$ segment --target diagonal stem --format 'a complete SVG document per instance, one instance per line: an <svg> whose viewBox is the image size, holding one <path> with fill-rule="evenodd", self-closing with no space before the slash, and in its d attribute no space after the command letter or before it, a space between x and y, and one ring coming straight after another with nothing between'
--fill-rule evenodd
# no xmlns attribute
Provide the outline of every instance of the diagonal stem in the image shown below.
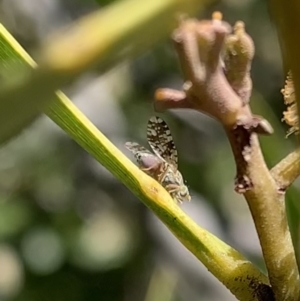
<svg viewBox="0 0 300 301"><path fill-rule="evenodd" d="M276 165L271 169L271 173L278 186L280 190L285 191L296 179L300 174L300 148L298 148L283 159Z"/></svg>
<svg viewBox="0 0 300 301"><path fill-rule="evenodd" d="M246 199L253 218L260 241L270 281L276 300L294 301L300 298L300 288L299 273L285 211L284 192L280 186L267 167L261 150L257 134L271 134L273 130L269 123L263 118L252 114L248 101L248 97L252 87L250 75L250 69L254 51L250 36L246 35L245 30L237 31L232 38L230 43L226 44L227 48L225 70L228 77L225 77L221 58L223 53L217 56L209 55L222 49L219 43L222 39L217 33L222 31L218 28L224 26L224 33L228 27L227 22L205 21L199 21L197 25L191 26L181 24L176 31L189 38L194 35L193 41L198 41L196 49L188 49L194 45L189 43L176 48L180 58L184 58L183 71L187 81L191 83L189 88L186 92L187 98L182 100L193 104L194 108L214 117L223 125L231 145L236 164L237 172L235 189L238 193L242 193ZM291 157L285 165L291 180L298 175L299 163L292 167L293 163L297 162L297 158ZM160 106L160 108L172 108L172 98L162 97L155 102L167 102L168 106ZM243 81L237 81L233 75L240 74L243 62ZM185 43L186 39L182 39L178 42ZM194 72L199 67L204 70ZM286 173L278 172L281 177ZM187 49L188 53L179 53ZM191 54L198 56L190 58ZM189 65L185 61L189 59ZM202 75L197 78L197 74Z"/></svg>

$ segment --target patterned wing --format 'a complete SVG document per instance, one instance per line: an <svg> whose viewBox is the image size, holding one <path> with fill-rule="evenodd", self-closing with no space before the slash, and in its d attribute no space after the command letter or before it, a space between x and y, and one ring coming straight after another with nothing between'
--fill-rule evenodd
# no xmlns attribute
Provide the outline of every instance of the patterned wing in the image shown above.
<svg viewBox="0 0 300 301"><path fill-rule="evenodd" d="M159 164L163 161L144 147L135 142L125 142L125 147L132 152L141 168L146 169L158 168Z"/></svg>
<svg viewBox="0 0 300 301"><path fill-rule="evenodd" d="M160 157L177 168L178 166L178 157L177 150L174 143L170 130L165 121L158 117L154 116L149 119L147 129L147 136L148 142L154 152Z"/></svg>
<svg viewBox="0 0 300 301"><path fill-rule="evenodd" d="M149 150L139 144L135 142L126 142L125 145L126 148L131 151L136 158L141 154L149 154L153 155Z"/></svg>

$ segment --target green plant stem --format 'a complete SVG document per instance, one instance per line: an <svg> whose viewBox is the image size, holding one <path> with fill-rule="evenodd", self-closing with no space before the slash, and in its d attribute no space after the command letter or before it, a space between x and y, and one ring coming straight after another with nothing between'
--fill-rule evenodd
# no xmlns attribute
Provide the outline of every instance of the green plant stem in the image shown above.
<svg viewBox="0 0 300 301"><path fill-rule="evenodd" d="M272 297L272 292L268 284L268 279L238 252L205 230L201 228L183 212L161 185L141 171L119 150L102 134L95 127L75 106L65 95L59 93L57 98L53 102L46 114L71 137L124 184L149 208L155 213L158 217L183 244L188 249L204 264L213 275L217 278L240 300L247 301L260 300L261 294L264 296L264 300L274 300Z"/></svg>
<svg viewBox="0 0 300 301"><path fill-rule="evenodd" d="M102 71L113 65L118 61L126 59L148 49L153 45L167 36L178 25L178 19L182 13L195 14L213 0L151 0L146 3L138 0L125 0L114 3L107 8L95 12L86 17L82 18L78 21L69 29L62 30L51 36L44 43L36 60L39 66L51 70L60 76L65 77L73 76L78 72L91 67L97 64L98 68Z"/></svg>
<svg viewBox="0 0 300 301"><path fill-rule="evenodd" d="M285 207L284 194L280 193L268 170L266 168L257 137L253 138L252 159L247 168L253 182L253 189L248 191L244 194L251 212L259 237L266 264L271 285L275 295L276 300L294 300L299 297L300 289L299 274L293 246L290 233L287 222Z"/></svg>
<svg viewBox="0 0 300 301"><path fill-rule="evenodd" d="M270 173L265 163L260 147L257 135L253 133L251 136L251 158L247 163L247 168L246 173L252 183L252 188L246 191L244 194L251 212L259 238L263 253L270 281L276 300L297 300L300 290L299 274L292 242L287 222L285 209L284 194L279 191L276 183ZM226 132L231 143L237 164L241 159L241 154L239 148L239 142L236 141L236 136L232 134L232 130Z"/></svg>
<svg viewBox="0 0 300 301"><path fill-rule="evenodd" d="M193 15L210 2L210 0L152 0L147 2L139 0L125 0L118 1L104 9L92 13L76 21L72 24L48 38L36 52L36 56L39 67L36 67L3 26L0 27L0 60L2 79L0 90L0 144L17 134L39 116L53 98L54 92L67 83L72 81L79 75L90 68L97 68L103 72L122 60L128 59L148 49L160 40L166 37L177 24L178 13L187 13Z"/></svg>
<svg viewBox="0 0 300 301"><path fill-rule="evenodd" d="M279 188L284 192L296 179L300 174L300 148L298 148L283 159L276 165L271 169L271 173Z"/></svg>
<svg viewBox="0 0 300 301"><path fill-rule="evenodd" d="M228 45L227 66L231 68L226 70L229 81L224 76L224 69L220 62L220 58L226 37L229 33L229 24L220 20L219 14L213 14L212 19L204 21L186 20L174 31L173 36L179 58L186 81L190 83L182 95L179 91L167 89L160 89L156 94L155 108L161 112L167 109L179 108L178 102L181 108L192 108L215 118L224 126L235 157L237 172L235 183L235 191L244 194L253 217L260 241L270 281L276 300L286 300L293 301L299 298L300 287L299 274L292 242L285 213L284 195L278 187L264 161L256 133L271 134L273 130L270 124L263 118L253 114L247 103L252 86L249 74L252 58L254 54L253 42L240 23L237 35ZM239 74L238 78L242 81L236 81L232 74ZM236 51L232 46L236 47Z"/></svg>
<svg viewBox="0 0 300 301"><path fill-rule="evenodd" d="M169 268L165 265L161 265L161 263L157 263L154 267L149 283L144 301L170 301L174 300L174 293L176 292L176 288L180 279L179 275L177 271L171 268ZM164 283L164 287L162 287L161 283Z"/></svg>

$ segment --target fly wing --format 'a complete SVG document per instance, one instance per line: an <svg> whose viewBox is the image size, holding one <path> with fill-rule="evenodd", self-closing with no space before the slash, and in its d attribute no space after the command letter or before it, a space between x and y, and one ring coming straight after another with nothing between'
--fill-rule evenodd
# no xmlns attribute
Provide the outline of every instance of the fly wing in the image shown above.
<svg viewBox="0 0 300 301"><path fill-rule="evenodd" d="M174 143L171 133L168 126L164 120L156 116L154 116L149 119L147 129L147 136L148 142L155 154L174 166L176 169L178 166L178 157L177 150Z"/></svg>
<svg viewBox="0 0 300 301"><path fill-rule="evenodd" d="M149 154L154 155L149 150L139 144L135 142L126 142L125 145L126 148L133 153L133 155L137 158L141 154Z"/></svg>

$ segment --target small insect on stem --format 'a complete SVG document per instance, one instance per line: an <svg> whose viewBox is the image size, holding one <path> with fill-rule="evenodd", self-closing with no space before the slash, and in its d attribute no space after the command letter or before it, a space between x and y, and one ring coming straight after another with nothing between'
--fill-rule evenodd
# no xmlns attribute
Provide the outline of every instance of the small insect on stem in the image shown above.
<svg viewBox="0 0 300 301"><path fill-rule="evenodd" d="M141 170L142 170L160 183L169 193L176 202L181 203L184 201L190 201L191 199L187 186L185 184L182 176L178 169L178 154L169 128L165 122L159 117L154 116L149 119L147 129L147 139L153 153L144 147L134 142L129 142L125 143L125 147L133 153Z"/></svg>

